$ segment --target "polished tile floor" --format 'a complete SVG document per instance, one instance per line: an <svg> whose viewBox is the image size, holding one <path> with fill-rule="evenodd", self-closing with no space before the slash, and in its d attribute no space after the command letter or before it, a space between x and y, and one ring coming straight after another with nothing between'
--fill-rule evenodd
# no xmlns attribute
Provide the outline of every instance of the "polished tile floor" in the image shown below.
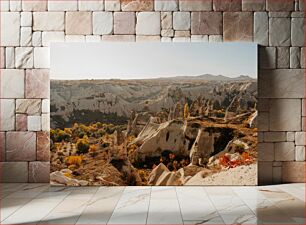
<svg viewBox="0 0 306 225"><path fill-rule="evenodd" d="M250 187L73 187L69 188L61 187L50 187L44 184L1 184L1 224L103 224L229 224L305 224L305 184L289 184L272 186Z"/></svg>

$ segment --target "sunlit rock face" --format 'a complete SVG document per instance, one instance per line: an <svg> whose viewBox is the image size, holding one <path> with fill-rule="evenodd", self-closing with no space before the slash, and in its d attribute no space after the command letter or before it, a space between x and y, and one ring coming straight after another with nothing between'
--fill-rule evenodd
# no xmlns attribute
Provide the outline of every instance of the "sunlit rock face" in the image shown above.
<svg viewBox="0 0 306 225"><path fill-rule="evenodd" d="M191 114L195 115L200 113L202 109L228 109L229 115L232 111L237 113L254 107L256 101L257 91L257 82L249 77L243 76L233 79L222 76L203 75L195 77L182 77L147 80L95 80L73 81L51 81L51 128L64 127L68 127L76 122L83 123L98 122L96 121L118 124L127 124L133 112L139 113L148 112L153 114L157 112L174 110L179 102L182 108L187 100L191 105ZM138 129L139 133L143 127Z"/></svg>

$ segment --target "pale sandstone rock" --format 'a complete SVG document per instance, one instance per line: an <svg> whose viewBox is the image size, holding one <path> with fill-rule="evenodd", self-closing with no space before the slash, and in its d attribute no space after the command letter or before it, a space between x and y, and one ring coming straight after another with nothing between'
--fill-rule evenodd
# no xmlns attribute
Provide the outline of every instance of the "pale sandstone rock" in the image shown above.
<svg viewBox="0 0 306 225"><path fill-rule="evenodd" d="M300 131L301 129L301 123L300 119L301 115L301 100L299 99L275 99L271 101L270 110L270 129L273 131Z"/></svg>
<svg viewBox="0 0 306 225"><path fill-rule="evenodd" d="M208 35L191 35L191 42L208 42Z"/></svg>
<svg viewBox="0 0 306 225"><path fill-rule="evenodd" d="M102 0L79 0L78 3L78 7L79 11L102 11L104 8L104 1ZM105 0L107 1L109 0Z"/></svg>
<svg viewBox="0 0 306 225"><path fill-rule="evenodd" d="M136 15L135 14L134 12L115 12L114 15L114 34L135 34Z"/></svg>
<svg viewBox="0 0 306 225"><path fill-rule="evenodd" d="M34 47L38 47L42 46L42 32L40 31L35 31L34 33L33 31L32 38L32 44Z"/></svg>
<svg viewBox="0 0 306 225"><path fill-rule="evenodd" d="M121 7L122 11L152 11L154 7L154 0L121 0Z"/></svg>
<svg viewBox="0 0 306 225"><path fill-rule="evenodd" d="M223 29L224 41L253 41L253 14L248 12L226 12L222 15L224 20Z"/></svg>
<svg viewBox="0 0 306 225"><path fill-rule="evenodd" d="M286 69L290 67L290 52L289 47L277 47L277 68L279 68Z"/></svg>
<svg viewBox="0 0 306 225"><path fill-rule="evenodd" d="M192 12L191 17L191 32L192 34L201 35L206 34L217 35L222 34L222 24L223 22L222 13L216 12Z"/></svg>
<svg viewBox="0 0 306 225"><path fill-rule="evenodd" d="M305 136L305 132L296 132L295 135L295 144L298 145L302 146L306 145Z"/></svg>
<svg viewBox="0 0 306 225"><path fill-rule="evenodd" d="M149 176L148 185L161 186L180 185L182 185L180 173L170 172L166 166L162 163L161 162L158 166L153 169Z"/></svg>
<svg viewBox="0 0 306 225"><path fill-rule="evenodd" d="M49 183L50 181L50 163L48 162L29 162L29 182L36 183Z"/></svg>
<svg viewBox="0 0 306 225"><path fill-rule="evenodd" d="M113 14L110 12L93 12L93 34L103 35L106 34L111 34L113 31Z"/></svg>
<svg viewBox="0 0 306 225"><path fill-rule="evenodd" d="M299 46L301 47L305 45L304 43L305 39L304 30L304 18L292 18L291 23L291 40L292 46Z"/></svg>
<svg viewBox="0 0 306 225"><path fill-rule="evenodd" d="M16 12L2 12L1 15L1 45L4 46L19 46L20 34L20 13Z"/></svg>
<svg viewBox="0 0 306 225"><path fill-rule="evenodd" d="M78 1L76 0L71 0L67 1L63 0L48 0L48 11L77 11L78 9Z"/></svg>
<svg viewBox="0 0 306 225"><path fill-rule="evenodd" d="M10 10L11 12L16 11L21 11L22 9L22 0L13 0L13 1L11 0L9 4L10 4Z"/></svg>
<svg viewBox="0 0 306 225"><path fill-rule="evenodd" d="M16 114L16 131L27 131L27 115L25 114Z"/></svg>
<svg viewBox="0 0 306 225"><path fill-rule="evenodd" d="M173 15L173 29L176 30L189 30L191 25L190 13L188 12L174 12Z"/></svg>
<svg viewBox="0 0 306 225"><path fill-rule="evenodd" d="M302 183L306 182L305 167L306 162L284 162L282 165L282 182L287 183Z"/></svg>
<svg viewBox="0 0 306 225"><path fill-rule="evenodd" d="M64 32L59 31L55 32L51 32L47 31L46 32L42 32L42 45L45 46L49 46L51 42L64 42L65 38L65 36Z"/></svg>
<svg viewBox="0 0 306 225"><path fill-rule="evenodd" d="M223 42L223 36L221 35L209 35L209 42Z"/></svg>
<svg viewBox="0 0 306 225"><path fill-rule="evenodd" d="M50 115L49 113L47 114L42 114L41 118L42 124L42 131L50 131Z"/></svg>
<svg viewBox="0 0 306 225"><path fill-rule="evenodd" d="M60 184L70 186L87 186L88 184L88 182L86 181L74 179L70 178L66 176L65 175L62 171L55 171L50 174L50 181L55 184Z"/></svg>
<svg viewBox="0 0 306 225"><path fill-rule="evenodd" d="M259 67L262 69L275 69L276 67L276 48L274 47L260 47L259 50Z"/></svg>
<svg viewBox="0 0 306 225"><path fill-rule="evenodd" d="M274 161L274 143L258 143L258 160L261 161Z"/></svg>
<svg viewBox="0 0 306 225"><path fill-rule="evenodd" d="M138 35L160 35L161 26L160 21L160 13L158 12L141 12L137 14L136 33Z"/></svg>
<svg viewBox="0 0 306 225"><path fill-rule="evenodd" d="M277 1L273 0L267 0L266 3L267 12L268 11L293 11L294 9L294 0Z"/></svg>
<svg viewBox="0 0 306 225"><path fill-rule="evenodd" d="M36 158L36 133L34 132L8 132L6 135L6 140L7 160L10 161L34 161Z"/></svg>
<svg viewBox="0 0 306 225"><path fill-rule="evenodd" d="M1 106L0 114L1 118L0 123L0 130L3 131L10 131L15 129L15 101L12 99L0 99L0 108Z"/></svg>
<svg viewBox="0 0 306 225"><path fill-rule="evenodd" d="M92 34L92 13L90 12L66 12L65 27L66 25L65 30L67 35L81 35Z"/></svg>
<svg viewBox="0 0 306 225"><path fill-rule="evenodd" d="M173 37L174 35L174 30L172 29L168 29L164 30L161 30L161 36L164 37Z"/></svg>
<svg viewBox="0 0 306 225"><path fill-rule="evenodd" d="M268 14L265 12L255 12L254 15L254 41L261 45L267 46L269 43L269 37L268 24L269 26L268 19Z"/></svg>
<svg viewBox="0 0 306 225"><path fill-rule="evenodd" d="M258 94L260 98L304 98L304 70L300 69L279 69L275 70L261 70L258 75L258 90L259 90Z"/></svg>
<svg viewBox="0 0 306 225"><path fill-rule="evenodd" d="M49 68L50 66L50 48L46 47L35 47L34 50L34 68L38 69L41 68Z"/></svg>
<svg viewBox="0 0 306 225"><path fill-rule="evenodd" d="M272 46L290 46L291 41L290 40L290 19L288 18L270 18L269 21L269 45Z"/></svg>
<svg viewBox="0 0 306 225"><path fill-rule="evenodd" d="M28 162L3 162L1 163L0 164L1 168L1 172L6 175L5 176L1 176L1 182L8 183L13 183L17 182L20 183L24 183L28 182Z"/></svg>
<svg viewBox="0 0 306 225"><path fill-rule="evenodd" d="M84 42L86 41L85 36L86 35L66 35L65 38L65 42Z"/></svg>
<svg viewBox="0 0 306 225"><path fill-rule="evenodd" d="M22 10L25 11L46 11L47 9L47 1L43 0L22 0Z"/></svg>
<svg viewBox="0 0 306 225"><path fill-rule="evenodd" d="M158 1L154 1L154 7L155 11L177 11L178 9L178 0L168 0L164 1L156 0Z"/></svg>
<svg viewBox="0 0 306 225"><path fill-rule="evenodd" d="M28 131L40 131L41 129L41 116L28 116L27 119Z"/></svg>
<svg viewBox="0 0 306 225"><path fill-rule="evenodd" d="M214 11L230 11L234 12L237 11L241 11L242 5L240 4L242 4L240 0L225 0L227 1L221 0L213 0L213 7Z"/></svg>
<svg viewBox="0 0 306 225"><path fill-rule="evenodd" d="M285 142L287 138L287 136L286 132L265 132L264 135L264 141L267 142Z"/></svg>
<svg viewBox="0 0 306 225"><path fill-rule="evenodd" d="M172 13L170 12L161 12L161 28L164 29L171 29L173 28L172 23L173 23L172 20L173 22Z"/></svg>
<svg viewBox="0 0 306 225"><path fill-rule="evenodd" d="M297 69L301 68L300 62L301 60L301 56L300 54L301 52L299 47L290 47L290 68Z"/></svg>
<svg viewBox="0 0 306 225"><path fill-rule="evenodd" d="M102 37L102 41L106 41L123 42L135 42L136 38L135 35L103 35Z"/></svg>
<svg viewBox="0 0 306 225"><path fill-rule="evenodd" d="M257 170L258 172L257 164L252 164L250 165L246 165L240 166L227 170L222 171L218 173L210 174L206 171L201 171L194 176L185 183L185 185L196 185L194 186L203 185L214 185L212 186L221 185L234 185L238 183L241 185L257 185Z"/></svg>
<svg viewBox="0 0 306 225"><path fill-rule="evenodd" d="M161 37L159 36L136 36L136 42L160 42Z"/></svg>
<svg viewBox="0 0 306 225"><path fill-rule="evenodd" d="M190 4L190 0L179 0L179 7L180 11L211 11L212 9L212 0L204 0L194 1L191 3Z"/></svg>
<svg viewBox="0 0 306 225"><path fill-rule="evenodd" d="M245 11L264 11L265 9L265 0L242 0L242 10Z"/></svg>
<svg viewBox="0 0 306 225"><path fill-rule="evenodd" d="M120 0L108 0L106 1L105 2L105 11L120 11Z"/></svg>
<svg viewBox="0 0 306 225"><path fill-rule="evenodd" d="M6 47L5 50L5 63L7 64L4 66L8 69L14 68L15 66L15 51L14 47Z"/></svg>
<svg viewBox="0 0 306 225"><path fill-rule="evenodd" d="M33 30L35 31L39 30L44 31L63 31L65 27L64 24L65 19L64 16L64 12L34 12L33 15Z"/></svg>
<svg viewBox="0 0 306 225"><path fill-rule="evenodd" d="M32 70L27 70L26 73L25 97L28 98L49 98L50 96L50 87L48 82L44 82L49 79L49 70L43 69L34 69Z"/></svg>
<svg viewBox="0 0 306 225"><path fill-rule="evenodd" d="M295 147L293 142L281 142L279 143L275 143L275 160L278 161L293 161L295 158Z"/></svg>
<svg viewBox="0 0 306 225"><path fill-rule="evenodd" d="M294 142L295 140L295 132L287 132L287 136L286 141L289 142Z"/></svg>
<svg viewBox="0 0 306 225"><path fill-rule="evenodd" d="M295 161L305 161L305 146L296 146L295 151Z"/></svg>
<svg viewBox="0 0 306 225"><path fill-rule="evenodd" d="M214 136L208 132L206 132L201 129L200 129L193 145L190 151L190 154L189 154L191 162L193 165L197 165L202 163L204 159L208 159L211 154L214 150Z"/></svg>
<svg viewBox="0 0 306 225"><path fill-rule="evenodd" d="M85 37L85 41L88 42L100 42L101 40L101 36L99 35L86 35Z"/></svg>
<svg viewBox="0 0 306 225"><path fill-rule="evenodd" d="M0 85L1 89L1 93L0 94L1 98L24 98L24 72L23 70L9 69L3 69L5 70L1 70L1 81Z"/></svg>
<svg viewBox="0 0 306 225"><path fill-rule="evenodd" d="M39 115L41 112L41 100L39 99L17 99L16 102L16 113L25 113L29 115Z"/></svg>
<svg viewBox="0 0 306 225"><path fill-rule="evenodd" d="M30 27L21 27L20 46L31 46L32 40L32 28Z"/></svg>
<svg viewBox="0 0 306 225"><path fill-rule="evenodd" d="M42 113L50 113L50 99L43 99L42 102Z"/></svg>
<svg viewBox="0 0 306 225"><path fill-rule="evenodd" d="M30 12L21 12L21 26L25 26L29 27L32 26L32 13Z"/></svg>
<svg viewBox="0 0 306 225"><path fill-rule="evenodd" d="M182 121L169 121L161 124L148 123L140 133L134 142L137 144L141 144L141 146L137 149L137 153L141 155L154 156L159 156L163 150L168 149L173 149L177 151L181 151L181 154L189 155L189 152L185 150L188 149L188 144L186 141L184 144L184 132L183 128L184 122ZM167 133L169 133L168 138L165 138ZM175 154L179 152L173 152Z"/></svg>

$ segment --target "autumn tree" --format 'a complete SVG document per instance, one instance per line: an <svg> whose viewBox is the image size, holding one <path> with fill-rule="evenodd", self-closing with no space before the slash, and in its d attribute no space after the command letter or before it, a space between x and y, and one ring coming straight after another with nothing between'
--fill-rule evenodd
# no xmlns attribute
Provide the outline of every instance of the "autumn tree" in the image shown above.
<svg viewBox="0 0 306 225"><path fill-rule="evenodd" d="M184 108L184 117L186 120L189 116L189 110L188 103L185 103Z"/></svg>

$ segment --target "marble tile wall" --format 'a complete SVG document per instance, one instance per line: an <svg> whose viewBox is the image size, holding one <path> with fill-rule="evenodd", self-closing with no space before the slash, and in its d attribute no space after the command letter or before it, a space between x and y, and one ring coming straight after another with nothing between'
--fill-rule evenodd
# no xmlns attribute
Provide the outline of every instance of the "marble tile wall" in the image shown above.
<svg viewBox="0 0 306 225"><path fill-rule="evenodd" d="M0 75L0 164L2 173L1 178L3 182L48 182L49 176L49 78L49 43L55 41L80 42L120 41L203 42L238 41L255 42L259 44L259 101L258 105L259 115L259 183L266 184L288 182L305 182L305 176L305 87L304 70L305 66L304 47L304 0L68 0L1 0Z"/></svg>

